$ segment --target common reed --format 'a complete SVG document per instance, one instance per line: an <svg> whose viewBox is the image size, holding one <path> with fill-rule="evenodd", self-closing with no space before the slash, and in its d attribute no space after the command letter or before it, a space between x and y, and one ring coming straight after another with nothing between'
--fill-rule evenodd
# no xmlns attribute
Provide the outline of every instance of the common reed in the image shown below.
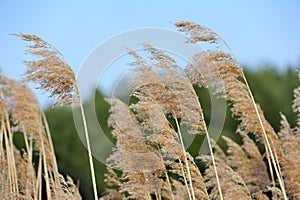
<svg viewBox="0 0 300 200"><path fill-rule="evenodd" d="M131 101L129 105L118 99L106 98L107 102L110 106L108 124L112 129L112 135L117 141L112 153L107 159L107 172L105 176L106 189L101 199L148 199L252 199L256 200L279 199L300 199L300 175L299 171L300 155L299 147L300 143L300 88L295 88L292 108L298 115L297 127L291 127L285 116L281 114L281 129L277 134L265 117L262 108L256 103L245 75L227 44L218 34L207 28L195 23L185 21L174 23L179 30L186 33L188 43L208 43L212 48L196 54L193 61L186 66L181 66L167 53L145 43L141 54L133 50L128 51L135 61L130 63L132 78L128 84L132 85ZM0 199L41 199L44 191L48 199L82 199L70 176L65 178L58 172L54 149L46 118L33 94L23 82L18 82L0 75L0 119L1 123L0 136ZM54 106L63 105L79 105L81 109L87 145L95 199L98 199L91 151L84 112L74 73L59 51L37 36L29 34L16 34L24 40L34 42L25 52L42 59L26 62L25 81L32 81L40 85L40 89L50 92L50 96L55 98ZM220 146L211 138L207 128L206 117L201 106L201 97L196 92L195 87L213 88L218 96L227 100L233 118L237 120L236 134L242 139L239 144L231 138L222 136L225 146ZM185 149L184 130L189 134L206 136L211 155L199 155L195 158ZM22 133L26 148L20 151L14 144L13 138L17 131ZM38 156L38 163L33 163L34 151Z"/></svg>
<svg viewBox="0 0 300 200"><path fill-rule="evenodd" d="M90 167L91 173L94 196L95 199L98 200L96 181L92 154L89 136L88 132L86 119L82 102L80 96L76 80L75 75L71 67L63 58L62 54L58 50L48 43L42 39L35 35L31 34L13 34L16 36L21 37L23 41L33 42L33 45L28 46L26 53L30 54L37 57L42 59L30 61L25 61L26 69L24 75L26 81L31 81L37 84L39 84L39 88L47 92L50 92L50 97L54 97L55 101L53 106L79 106L80 108L83 122L85 138L87 147Z"/></svg>
<svg viewBox="0 0 300 200"><path fill-rule="evenodd" d="M58 172L56 160L54 151L51 147L52 143L46 128L45 130L45 124L42 118L43 112L39 109L39 105L31 90L23 83L9 79L1 75L0 77L1 111L1 146L0 150L1 164L1 186L0 195L1 199L42 199L42 192L46 192L47 199L61 199L61 195L69 195L68 199L81 199L76 187L70 179L67 180L68 185L64 187L60 184L66 182ZM23 140L25 144L25 149L20 150L16 148L13 139L17 132L23 133ZM38 154L39 159L35 163L33 158L34 154ZM72 192L65 189L72 188ZM45 186L42 185L45 181Z"/></svg>
<svg viewBox="0 0 300 200"><path fill-rule="evenodd" d="M130 82L133 88L131 95L137 102L127 105L116 99L109 99L111 106L111 115L108 123L113 129L113 134L116 138L117 142L114 153L108 159L110 164L106 180L108 187L103 199L229 199L299 199L299 175L298 171L299 155L295 149L298 144L299 137L297 128L291 129L283 118L283 128L278 135L265 118L262 110L255 100L242 69L232 54L230 48L220 36L209 29L192 22L179 22L175 24L180 30L187 33L187 41L192 43L203 42L210 43L212 48L194 55L194 61L186 66L179 66L172 57L148 44L143 45L143 50L149 57L142 56L130 49L129 54L133 56L135 61L131 63L133 78ZM201 87L212 87L219 96L226 99L234 117L239 123L236 132L242 139L242 144L237 144L231 138L223 137L228 148L225 152L210 138L206 127L205 118L199 101L193 85L197 85ZM196 158L207 165L201 174L192 156L185 150L181 130L185 126L190 134L207 134L212 156L201 155ZM295 89L295 99L293 107L297 113L299 109L299 89ZM266 148L259 150L257 146L260 142ZM154 177L157 183L153 189L151 181ZM254 134L255 138L250 138L247 134ZM151 179L147 173L152 170Z"/></svg>

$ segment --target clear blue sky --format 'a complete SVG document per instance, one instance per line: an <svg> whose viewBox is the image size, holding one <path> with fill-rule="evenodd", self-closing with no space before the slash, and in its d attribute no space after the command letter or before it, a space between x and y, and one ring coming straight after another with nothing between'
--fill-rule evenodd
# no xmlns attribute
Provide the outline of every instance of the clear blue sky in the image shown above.
<svg viewBox="0 0 300 200"><path fill-rule="evenodd" d="M144 27L159 27L176 30L170 22L185 20L193 21L209 27L223 37L231 47L234 54L241 64L246 64L257 69L262 62L272 62L280 69L284 69L288 63L299 68L300 58L300 1L295 0L283 1L260 0L248 1L159 1L147 1L143 0L135 1L57 1L33 1L1 0L0 5L0 66L3 70L5 75L17 79L24 69L22 62L25 58L23 54L25 44L19 40L9 35L11 33L34 33L52 44L63 53L66 59L73 67L76 74L81 65L90 53L98 44L123 31Z"/></svg>

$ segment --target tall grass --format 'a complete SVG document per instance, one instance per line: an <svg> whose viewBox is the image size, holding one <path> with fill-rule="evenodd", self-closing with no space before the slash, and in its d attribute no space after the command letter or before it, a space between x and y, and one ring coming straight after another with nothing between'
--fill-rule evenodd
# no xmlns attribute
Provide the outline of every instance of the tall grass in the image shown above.
<svg viewBox="0 0 300 200"><path fill-rule="evenodd" d="M34 56L37 56L41 58L40 60L29 61L25 61L26 69L24 76L25 76L25 81L32 81L38 84L40 89L50 92L50 96L56 98L53 106L79 106L81 111L88 154L91 173L94 196L95 200L98 200L98 198L94 168L90 142L85 115L76 80L74 73L72 69L63 59L62 54L58 50L48 43L42 39L34 35L30 34L15 34L23 39L22 40L31 42L35 43L33 45L29 46L26 52Z"/></svg>
<svg viewBox="0 0 300 200"><path fill-rule="evenodd" d="M118 141L114 152L108 159L110 166L107 177L107 191L103 199L133 198L140 199L261 199L300 199L297 189L299 184L299 176L290 167L287 171L287 166L295 166L294 160L299 163L299 156L294 155L292 164L289 157L290 152L284 150L289 146L281 133L277 134L266 120L260 107L255 101L242 69L232 54L230 49L221 37L209 29L195 23L187 22L179 22L174 25L187 34L187 42L196 43L210 43L213 48L206 51L200 52L194 56L194 62L185 67L180 66L168 55L149 45L144 45L144 50L148 57L144 57L133 51L128 52L137 60L131 64L134 76L132 96L138 101L127 106L118 100L108 100L112 107L109 124L114 128L113 134ZM226 152L216 145L213 152L206 126L205 119L198 97L193 88L193 84L202 87L213 87L220 98L225 98L234 118L239 122L236 132L243 138L243 144L239 145L228 138L224 138L228 146ZM198 169L190 155L182 145L181 126L187 126L189 134L206 134L209 142L211 158L204 155L196 158L208 165L204 173L196 173ZM298 128L292 129L288 127L288 135L295 143L299 142ZM151 159L146 159L144 154L157 156L156 163ZM260 152L257 146L261 143L265 148ZM299 98L299 91L295 90L295 99ZM153 178L160 184L152 185ZM140 154L133 157L128 156L137 152ZM298 105L293 105L294 109L298 112ZM112 177L114 168L118 173ZM255 138L250 139L249 135L254 134ZM148 151L138 152L142 148ZM140 182L136 181L137 175ZM118 181L117 185L111 184ZM293 189L287 185L291 184ZM298 148L292 151L297 152ZM158 170L153 170L154 166Z"/></svg>
<svg viewBox="0 0 300 200"><path fill-rule="evenodd" d="M18 82L0 75L1 90L0 88L1 102L1 126L0 139L1 143L0 150L1 176L0 187L0 199L42 199L44 191L48 199L81 199L78 190L69 176L66 181L63 176L59 174L54 151L52 147L51 139L45 121L43 112L39 107L38 103L30 89L24 83ZM25 149L20 150L13 144L13 139L18 132L22 132ZM38 161L34 163L34 156L38 156Z"/></svg>
<svg viewBox="0 0 300 200"><path fill-rule="evenodd" d="M179 66L171 56L148 44L143 45L144 52L140 54L130 49L129 54L136 60L131 64L132 79L130 83L132 87L131 97L134 101L128 105L118 99L105 99L111 105L108 125L113 128L112 134L116 139L115 149L107 159L106 190L100 199L255 199L259 200L272 199L300 199L300 113L300 87L294 90L295 98L292 106L299 119L295 128L291 128L285 116L281 113L281 129L277 134L266 119L260 106L256 103L244 73L225 42L220 36L209 29L193 22L179 22L175 24L179 30L186 33L188 43L209 43L212 48L194 55L194 61L186 66ZM0 137L0 199L82 199L70 176L66 178L59 174L50 132L45 116L33 94L24 83L12 80L0 75L0 118L1 122ZM25 81L32 81L40 85L40 89L50 92L55 99L54 105L77 105L81 108L90 164L94 194L94 198L98 199L93 163L84 113L74 73L71 68L63 59L59 51L39 37L29 34L18 34L24 41L35 42L25 52L43 59L25 62L27 67L24 75ZM233 116L239 123L235 133L242 138L242 143L238 144L228 137L223 136L228 148L223 150L210 136L201 104L201 99L194 89L195 85L206 88L211 87L220 98L226 99ZM183 129L192 135L205 135L209 145L210 155L200 155L195 158L184 147ZM21 132L25 146L21 151L14 146L13 137ZM198 163L206 166L199 169ZM260 150L258 146L265 147Z"/></svg>

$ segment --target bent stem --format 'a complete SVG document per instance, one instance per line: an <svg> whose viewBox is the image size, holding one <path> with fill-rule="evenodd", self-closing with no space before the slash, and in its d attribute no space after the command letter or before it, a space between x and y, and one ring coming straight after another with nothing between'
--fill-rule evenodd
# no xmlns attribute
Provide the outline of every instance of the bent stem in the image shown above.
<svg viewBox="0 0 300 200"><path fill-rule="evenodd" d="M273 154L273 150L272 149L266 133L262 120L257 107L253 96L247 81L245 76L244 73L242 73L243 77L244 80L250 95L252 102L254 106L255 110L257 116L262 130L265 141L265 144L269 151L271 158L272 163L274 167L276 175L277 175L279 183L281 189L285 200L288 200L285 189L283 180L279 172L279 165L280 164L276 163L276 160Z"/></svg>
<svg viewBox="0 0 300 200"><path fill-rule="evenodd" d="M216 165L213 153L213 151L211 143L210 138L207 127L206 123L205 122L203 123L204 129L208 143L210 153L213 165L215 175L217 184L220 197L221 200L223 200L223 196L221 186L219 179L219 175L218 174ZM202 119L204 119L204 114L201 110L200 114ZM201 106L200 101L197 101L198 103L199 108L201 108ZM196 96L197 96L195 92L195 90L192 90Z"/></svg>
<svg viewBox="0 0 300 200"><path fill-rule="evenodd" d="M84 128L84 130L86 142L88 153L90 167L91 173L92 183L93 187L94 195L95 200L98 200L97 189L95 176L93 160L92 155L90 143L88 132L86 119L83 107L82 101L80 99L80 106L82 117Z"/></svg>

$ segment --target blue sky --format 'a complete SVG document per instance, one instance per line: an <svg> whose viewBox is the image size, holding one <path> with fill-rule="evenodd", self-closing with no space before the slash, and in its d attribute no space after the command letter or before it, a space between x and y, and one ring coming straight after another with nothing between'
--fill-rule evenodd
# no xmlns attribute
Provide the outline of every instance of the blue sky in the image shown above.
<svg viewBox="0 0 300 200"><path fill-rule="evenodd" d="M269 62L275 64L277 68L283 69L289 64L295 67L299 67L300 59L300 1L295 0L285 1L257 0L249 1L155 1L117 1L113 0L107 1L30 1L3 0L0 3L0 56L0 66L6 76L17 79L24 69L22 62L25 58L24 54L25 44L18 39L9 35L11 33L32 33L41 37L53 45L63 53L66 59L71 65L77 74L80 67L89 54L96 46L115 35L128 30L145 27L158 27L176 30L170 22L185 20L193 21L209 27L214 31L220 34L230 46L234 54L241 64L246 64L255 68L259 68L261 63Z"/></svg>

